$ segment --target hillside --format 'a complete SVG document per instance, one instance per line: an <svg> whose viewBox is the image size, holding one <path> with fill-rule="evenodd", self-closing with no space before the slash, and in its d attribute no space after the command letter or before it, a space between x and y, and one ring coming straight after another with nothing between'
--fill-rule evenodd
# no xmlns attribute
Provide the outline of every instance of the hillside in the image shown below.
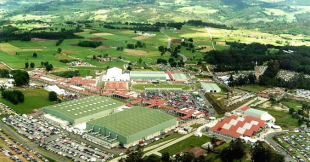
<svg viewBox="0 0 310 162"><path fill-rule="evenodd" d="M112 22L142 22L146 23L165 22L182 22L190 20L201 20L205 22L210 22L220 24L225 24L237 28L258 29L264 32L268 32L274 34L283 34L287 33L296 35L301 34L310 35L310 31L305 28L309 25L310 18L307 16L310 11L310 1L306 0L215 0L126 0L63 0L59 1L43 0L14 0L0 0L0 19L13 21L38 19L45 21L62 22L67 21L90 20Z"/></svg>

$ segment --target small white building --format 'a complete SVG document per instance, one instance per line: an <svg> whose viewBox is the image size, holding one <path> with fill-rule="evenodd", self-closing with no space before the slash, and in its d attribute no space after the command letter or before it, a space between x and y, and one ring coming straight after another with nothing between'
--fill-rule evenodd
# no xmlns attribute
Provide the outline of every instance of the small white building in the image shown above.
<svg viewBox="0 0 310 162"><path fill-rule="evenodd" d="M264 121L269 122L269 121L274 122L275 119L271 116L268 112L256 109L250 108L244 111L244 115L253 117Z"/></svg>
<svg viewBox="0 0 310 162"><path fill-rule="evenodd" d="M66 91L62 89L61 89L56 85L52 85L54 86L48 86L44 88L45 90L50 92L53 91L58 95L65 95L66 93Z"/></svg>
<svg viewBox="0 0 310 162"><path fill-rule="evenodd" d="M107 81L129 81L130 79L129 74L124 73L124 75L122 69L116 67L112 67L114 68L111 68L107 70L107 74L103 76L103 79L102 80L106 82Z"/></svg>

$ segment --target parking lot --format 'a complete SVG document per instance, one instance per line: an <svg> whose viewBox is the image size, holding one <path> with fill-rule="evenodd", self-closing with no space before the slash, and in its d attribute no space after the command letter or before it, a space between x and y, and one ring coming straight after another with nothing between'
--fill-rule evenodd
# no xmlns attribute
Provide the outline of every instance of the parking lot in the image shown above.
<svg viewBox="0 0 310 162"><path fill-rule="evenodd" d="M292 155L292 157L298 161L302 162L306 161L310 161L310 131L299 130L295 130L295 132L292 132L282 133L275 136L275 140L281 145L283 150L288 154Z"/></svg>
<svg viewBox="0 0 310 162"><path fill-rule="evenodd" d="M11 137L4 131L2 130L0 130L0 147L1 145L0 154L0 161L7 161L10 159L13 161L24 161L39 162L43 161L48 162L48 160L46 159L41 155L28 148L24 145Z"/></svg>
<svg viewBox="0 0 310 162"><path fill-rule="evenodd" d="M47 150L64 157L68 159L68 160L77 161L88 161L86 162L93 161L106 161L114 157L114 155L85 144L81 142L68 138L62 137L62 138L47 142L40 144L41 147Z"/></svg>
<svg viewBox="0 0 310 162"><path fill-rule="evenodd" d="M60 132L61 131L57 128L53 127L49 125L45 122L40 121L29 116L30 117L26 116L12 115L7 118L2 119L9 125L15 129L16 131L17 132L22 135L26 138L36 141L41 140L41 141L48 137L49 137L52 135L59 134Z"/></svg>

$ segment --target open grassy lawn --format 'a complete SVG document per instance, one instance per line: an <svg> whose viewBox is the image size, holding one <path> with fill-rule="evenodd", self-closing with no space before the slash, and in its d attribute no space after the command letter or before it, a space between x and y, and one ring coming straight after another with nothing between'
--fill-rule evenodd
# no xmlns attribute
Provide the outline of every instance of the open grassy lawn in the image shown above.
<svg viewBox="0 0 310 162"><path fill-rule="evenodd" d="M139 90L145 90L145 88L182 88L182 90L189 90L192 88L188 85L169 84L163 83L161 84L136 84L132 86L132 89Z"/></svg>
<svg viewBox="0 0 310 162"><path fill-rule="evenodd" d="M299 119L292 118L292 115L287 112L283 112L274 110L261 109L259 110L268 111L269 114L273 116L276 120L275 124L281 126L283 130L295 128L299 127L298 120ZM259 109L258 107L257 109Z"/></svg>
<svg viewBox="0 0 310 162"><path fill-rule="evenodd" d="M236 87L238 89L240 89L246 91L253 92L257 93L266 89L270 87L268 87L262 86L254 84L255 85L248 85Z"/></svg>
<svg viewBox="0 0 310 162"><path fill-rule="evenodd" d="M196 123L194 124L193 124L189 127L196 128L200 128L198 127L202 126L202 124L198 124Z"/></svg>
<svg viewBox="0 0 310 162"><path fill-rule="evenodd" d="M171 155L177 154L187 150L191 148L189 147L195 146L199 147L203 144L212 140L210 139L212 138L205 136L200 137L192 136L188 138L179 142L164 149L159 151L160 153L167 152Z"/></svg>
<svg viewBox="0 0 310 162"><path fill-rule="evenodd" d="M148 145L145 147L149 147L160 143L173 139L176 139L181 137L185 135L177 134L179 133L175 133L169 136L159 140Z"/></svg>
<svg viewBox="0 0 310 162"><path fill-rule="evenodd" d="M296 111L302 108L302 104L300 103L295 102L283 101L285 102L280 102L283 104L291 108L294 108L295 110Z"/></svg>
<svg viewBox="0 0 310 162"><path fill-rule="evenodd" d="M16 105L13 104L9 101L2 98L0 98L0 102L1 102L7 105L16 111L17 113L22 114L27 114L32 113L34 109L40 108L51 105L56 104L55 102L52 102L48 100L48 92L43 89L24 89L26 90L21 89L25 97L25 99L24 103L20 103Z"/></svg>

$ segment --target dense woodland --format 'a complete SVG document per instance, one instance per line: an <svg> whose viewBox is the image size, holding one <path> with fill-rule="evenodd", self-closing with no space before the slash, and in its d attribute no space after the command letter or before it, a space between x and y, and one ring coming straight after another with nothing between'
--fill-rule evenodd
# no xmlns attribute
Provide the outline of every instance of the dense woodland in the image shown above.
<svg viewBox="0 0 310 162"><path fill-rule="evenodd" d="M253 70L255 65L262 65L271 60L278 60L280 69L302 72L306 74L310 74L310 55L308 51L310 51L310 47L302 46L297 47L295 46L279 46L265 45L257 43L245 44L233 42L228 44L230 44L230 49L222 51L213 51L207 52L204 56L205 61L211 64L217 65L214 71L230 71L249 70ZM274 49L272 53L270 49ZM288 52L290 50L293 52Z"/></svg>

